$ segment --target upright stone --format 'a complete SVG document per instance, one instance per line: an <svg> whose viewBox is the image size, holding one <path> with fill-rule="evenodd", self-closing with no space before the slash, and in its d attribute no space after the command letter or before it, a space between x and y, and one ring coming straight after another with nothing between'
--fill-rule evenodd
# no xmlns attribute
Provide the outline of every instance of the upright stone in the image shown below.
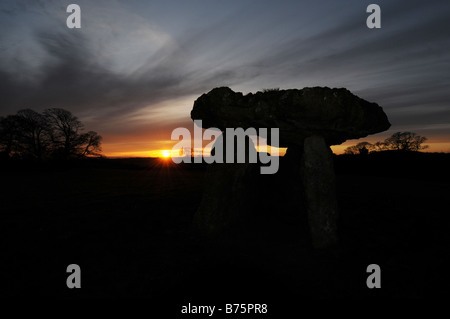
<svg viewBox="0 0 450 319"><path fill-rule="evenodd" d="M244 220L248 216L252 209L254 197L254 184L255 176L259 171L255 164L251 164L249 160L252 156L256 156L256 150L254 144L250 138L246 137L245 142L245 163L237 163L237 158L236 143L235 146L234 159L236 163L213 163L208 165L205 178L205 186L203 196L199 207L194 216L194 224L197 229L204 233L210 234L219 233L232 225ZM226 140L222 134L213 145L212 153L217 148L223 148L224 159L226 156L225 148Z"/></svg>
<svg viewBox="0 0 450 319"><path fill-rule="evenodd" d="M337 244L337 203L335 191L335 178L330 146L340 144L349 139L356 139L387 130L390 126L387 116L379 105L360 98L344 88L319 87L283 90L273 90L244 95L222 86L202 95L195 101L191 114L192 120L202 120L205 128L217 128L224 131L228 128L279 128L279 146L288 148L285 161L292 171L289 178L293 182L294 192L302 202L298 207L306 207L313 244L315 248L325 248ZM196 221L202 228L213 232L232 223L248 213L249 205L249 186L254 176L249 164L213 164L208 170L203 200L196 216Z"/></svg>
<svg viewBox="0 0 450 319"><path fill-rule="evenodd" d="M306 138L304 142L304 149L301 166L301 172L308 216L309 223L313 246L316 248L324 248L337 244L337 202L335 190L335 176L333 166L333 162L331 149L327 145L323 137L314 135Z"/></svg>

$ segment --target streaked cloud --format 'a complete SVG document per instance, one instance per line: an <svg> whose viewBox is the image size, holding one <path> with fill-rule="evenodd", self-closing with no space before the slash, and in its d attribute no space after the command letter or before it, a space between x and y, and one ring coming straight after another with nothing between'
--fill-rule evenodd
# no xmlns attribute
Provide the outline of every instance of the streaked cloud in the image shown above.
<svg viewBox="0 0 450 319"><path fill-rule="evenodd" d="M66 7L71 1L20 1L5 0L0 6L0 116L28 107L40 110L50 107L62 107L70 110L105 137L105 144L129 139L129 143L146 138L150 144L169 140L172 128L190 125L189 115L194 99L214 87L227 85L236 90L246 92L273 87L286 88L312 86L346 87L363 98L376 102L383 106L393 125L388 134L406 127L420 134L442 140L442 136L450 137L450 129L446 124L450 118L450 82L449 29L450 3L439 1L377 1L382 9L382 29L370 31L365 25L367 1L352 0L338 1L203 1L199 0L183 1L77 1L82 9L82 30L70 30L65 27Z"/></svg>

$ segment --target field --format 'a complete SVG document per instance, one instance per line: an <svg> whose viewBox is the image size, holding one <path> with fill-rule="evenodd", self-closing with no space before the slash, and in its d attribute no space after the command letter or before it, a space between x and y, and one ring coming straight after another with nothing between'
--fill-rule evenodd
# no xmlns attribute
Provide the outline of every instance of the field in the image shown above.
<svg viewBox="0 0 450 319"><path fill-rule="evenodd" d="M265 212L251 221L215 237L203 237L192 229L192 218L201 200L205 171L205 166L193 164L179 167L159 159L108 159L43 167L3 166L1 173L0 215L2 296L52 296L66 298L103 297L141 297L163 302L175 313L179 313L181 305L191 303L203 304L220 303L266 303L275 307L286 307L286 300L310 298L397 298L444 297L448 275L449 211L448 198L450 191L448 155L442 154L397 157L388 154L384 157L361 158L340 156L335 158L340 215L339 223L340 246L332 251L321 252L312 249L300 214L282 200L267 207ZM66 285L66 267L74 263L80 265L82 274L81 289L68 289ZM382 271L382 289L367 289L367 265L379 264Z"/></svg>

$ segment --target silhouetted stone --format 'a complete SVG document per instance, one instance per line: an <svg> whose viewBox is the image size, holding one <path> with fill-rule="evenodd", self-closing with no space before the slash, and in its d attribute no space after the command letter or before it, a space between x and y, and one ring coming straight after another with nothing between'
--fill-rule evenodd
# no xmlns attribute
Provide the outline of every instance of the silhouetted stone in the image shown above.
<svg viewBox="0 0 450 319"><path fill-rule="evenodd" d="M298 191L303 199L307 211L313 246L317 248L325 248L337 244L337 202L335 192L335 178L330 145L340 144L349 139L355 139L387 130L391 125L381 107L358 97L346 89L320 87L285 90L273 90L247 94L237 93L226 87L221 87L204 94L195 101L191 114L192 120L202 120L204 128L216 127L222 130L229 128L280 128L280 146L288 147L285 161L292 171L290 178L295 179L294 189ZM208 170L203 200L196 215L196 222L201 228L210 231L228 226L245 214L248 207L248 192L246 188L252 178L248 164L214 164Z"/></svg>
<svg viewBox="0 0 450 319"><path fill-rule="evenodd" d="M250 138L246 137L245 143L246 147L246 163L237 163L236 151L234 154L235 163L213 163L208 165L205 178L205 186L203 196L199 207L194 217L194 223L197 229L206 233L216 233L245 218L252 209L252 201L255 200L253 191L254 187L253 182L255 175L259 173L255 164L249 163L249 149L256 157L256 150L254 144ZM226 141L225 135L221 135L216 141L211 151L213 155L216 148L222 148ZM224 148L224 159L226 156L226 151Z"/></svg>
<svg viewBox="0 0 450 319"><path fill-rule="evenodd" d="M259 128L267 128L276 127L280 129L280 144L286 146L299 143L308 136L317 135L322 136L328 145L340 144L349 139L356 139L387 130L391 126L386 115L378 104L369 102L360 98L343 88L316 87L303 89L277 90L244 95L239 92L235 92L226 87L214 89L195 100L191 115L192 120L203 120L203 128L216 127L220 129L241 127L245 129L250 127Z"/></svg>
<svg viewBox="0 0 450 319"><path fill-rule="evenodd" d="M303 156L301 162L301 172L304 190L304 194L307 202L307 209L310 228L313 244L317 248L323 248L337 244L337 204L335 188L335 176L333 166L332 152L325 142L323 138L318 136L312 136L305 139Z"/></svg>

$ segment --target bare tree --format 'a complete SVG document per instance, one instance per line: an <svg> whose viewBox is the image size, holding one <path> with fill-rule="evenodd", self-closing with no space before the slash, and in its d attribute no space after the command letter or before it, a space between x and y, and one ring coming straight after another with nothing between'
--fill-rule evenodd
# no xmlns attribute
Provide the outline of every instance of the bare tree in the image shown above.
<svg viewBox="0 0 450 319"><path fill-rule="evenodd" d="M384 143L388 149L392 150L413 151L417 151L428 148L428 145L422 145L427 139L427 138L416 134L411 132L396 132L390 137L385 140Z"/></svg>
<svg viewBox="0 0 450 319"><path fill-rule="evenodd" d="M41 159L47 148L50 144L50 138L48 132L48 126L45 117L41 114L30 109L26 109L18 112L16 116L16 122L18 126L18 129L16 134L18 138L18 142L23 157Z"/></svg>
<svg viewBox="0 0 450 319"><path fill-rule="evenodd" d="M374 152L390 150L415 151L422 150L428 148L428 145L422 145L427 139L427 138L416 134L411 132L396 132L390 137L386 139L382 142L377 142L373 144L366 142L362 142L352 146L346 148L344 151L345 154L366 154L370 152Z"/></svg>
<svg viewBox="0 0 450 319"><path fill-rule="evenodd" d="M100 156L101 148L101 142L102 138L98 133L93 131L89 131L89 132L82 134L80 138L83 142L83 148L84 148L81 154L81 156Z"/></svg>
<svg viewBox="0 0 450 319"><path fill-rule="evenodd" d="M83 128L83 124L70 112L66 110L57 108L52 108L44 111L44 116L46 117L50 130L51 137L53 145L53 152L64 158L69 158L80 153L82 145L84 142L80 135L80 132Z"/></svg>
<svg viewBox="0 0 450 319"><path fill-rule="evenodd" d="M21 110L15 115L0 118L0 154L6 158L14 157L40 160L45 157L53 157L66 159L76 157L99 156L101 151L101 143L102 137L92 130L86 133L82 133L83 125L77 118L68 111L63 109L54 108L47 110L42 114L30 109Z"/></svg>
<svg viewBox="0 0 450 319"><path fill-rule="evenodd" d="M382 151L388 150L388 146L383 142L382 142L379 141L374 144L373 145L373 151L377 152Z"/></svg>
<svg viewBox="0 0 450 319"><path fill-rule="evenodd" d="M364 155L362 154L367 154L374 149L374 147L371 143L367 142L364 141L352 146L346 148L344 151L345 154L352 154L354 155L359 154Z"/></svg>
<svg viewBox="0 0 450 319"><path fill-rule="evenodd" d="M4 157L8 158L17 150L18 142L18 132L19 134L17 116L15 115L9 115L6 117L0 117L0 152Z"/></svg>

